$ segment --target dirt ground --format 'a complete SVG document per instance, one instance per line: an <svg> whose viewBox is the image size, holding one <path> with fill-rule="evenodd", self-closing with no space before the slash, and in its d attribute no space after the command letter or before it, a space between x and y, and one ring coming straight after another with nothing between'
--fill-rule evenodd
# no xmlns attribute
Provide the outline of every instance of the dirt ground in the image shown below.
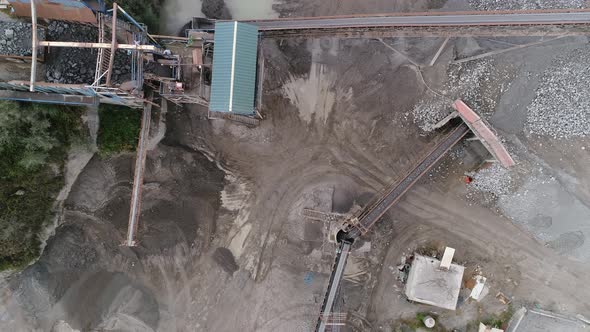
<svg viewBox="0 0 590 332"><path fill-rule="evenodd" d="M499 291L507 296L515 307L530 305L558 312L588 315L590 291L582 286L590 273L587 253L588 219L585 210L590 204L588 138L553 139L527 133L527 114L542 76L556 58L587 46L587 37L570 37L461 65L449 65L453 60L540 39L536 37L452 39L434 67L427 66L444 39L438 38L372 38L296 37L263 39L260 48L265 61L261 109L265 119L255 129L220 120L207 120L204 107L169 108L154 117L155 131L147 161L138 248L120 246L126 232L134 155L126 154L105 160L93 157L70 189L61 226L56 230L39 261L13 277L1 288L0 325L1 330L82 331L102 330L141 331L311 331L317 319L335 248L326 238L323 225L300 216L303 208L344 213L367 203L382 188L404 175L441 137L441 133L420 128L450 111L450 100L460 97L485 116L499 133L518 163L515 169L503 174L482 163L488 157L478 142L461 142L430 174L419 182L370 232L357 242L348 265L338 310L350 312L350 331L386 331L421 312L435 312L442 327L464 331L471 323L509 308L494 297ZM456 312L406 302L396 268L403 258L419 248L456 247L455 261L486 276L490 292L481 302L469 301L464 291ZM321 2L322 14L340 14L334 2ZM390 3L375 2L375 12L389 9ZM473 171L474 183L467 186L461 177ZM418 2L409 9L423 10L433 2ZM484 179L499 179L490 184Z"/></svg>
<svg viewBox="0 0 590 332"><path fill-rule="evenodd" d="M259 330L294 330L313 321L323 287L315 288L315 283L325 284L330 261L324 257L318 236L310 237L304 229L318 226L301 217L298 211L301 207L309 207L344 212L355 204L362 205L374 193L403 174L440 135L420 131L414 122L415 107L430 97L407 57L391 51L384 43L391 44L419 65L429 61L443 40L401 38L393 40L339 39L332 38L306 39L263 40L265 71L262 113L267 117L259 128L249 129L226 123L213 123L201 130L214 154L223 156L227 167L242 174L235 181L248 188L252 195L235 222L242 247L236 255L241 269L247 270L266 292L267 287L277 287L273 275L289 270L291 276L270 306L279 314L269 329L263 324L266 310L256 311L255 325L247 325L253 314L236 315L228 325L207 325L211 329L222 330L227 326L244 326ZM471 271L478 269L487 277L491 294L478 303L466 301L466 294L462 294L462 304L457 312L435 311L444 327L463 329L470 323L509 309L494 297L499 291L513 300L513 306L534 305L560 312L583 313L589 310L585 294L576 287L589 272L584 263L567 251L554 250L505 214L482 192L475 193L461 181L462 175L479 167L486 156L475 143L464 143L411 192L364 240L371 243L371 252L356 252L349 263L343 294L344 308L367 320L357 319L359 330L389 327L401 318L413 318L418 311L434 311L426 306L410 305L404 299L395 269L403 256L422 246L433 243L459 248L456 259ZM503 126L514 126L514 120L501 117L493 110L510 91L535 88L510 84L508 92L497 87L514 81L520 70L544 71L549 59L585 44L585 38L573 38L567 42L542 46L542 59L531 64L518 62L541 51L532 49L494 59L493 65L483 71L468 65L458 72L474 87L450 91L457 98L464 92L467 101L482 108L495 126L507 138L509 146L521 144L514 156L522 162L521 171L543 166L545 172L556 172L561 168L548 166L539 155L522 147L547 139L523 136L523 126L508 135ZM488 40L456 40L436 67L425 69L423 75L432 88L444 88L448 60L456 53L466 57L475 52L472 45L493 50L499 47ZM217 312L240 311L241 303L217 305ZM313 295L313 302L299 291L305 282ZM572 173L583 191L584 173ZM332 191L332 202L321 199L325 190ZM283 304L283 291L289 294L289 304ZM485 73L486 77L470 78L473 74ZM566 158L576 165L575 154ZM581 147L585 139L570 144ZM511 42L527 42L518 37ZM293 286L292 278L300 279Z"/></svg>

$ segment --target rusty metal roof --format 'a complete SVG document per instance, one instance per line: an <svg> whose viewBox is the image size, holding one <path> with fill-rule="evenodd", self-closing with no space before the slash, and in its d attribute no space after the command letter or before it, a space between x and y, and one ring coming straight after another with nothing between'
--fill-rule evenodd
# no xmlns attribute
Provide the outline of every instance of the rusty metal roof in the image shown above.
<svg viewBox="0 0 590 332"><path fill-rule="evenodd" d="M97 20L95 15L91 8L83 1L71 0L38 0L35 2L36 6L37 17L39 18L66 21L97 24ZM16 16L27 17L31 16L30 0L8 0Z"/></svg>

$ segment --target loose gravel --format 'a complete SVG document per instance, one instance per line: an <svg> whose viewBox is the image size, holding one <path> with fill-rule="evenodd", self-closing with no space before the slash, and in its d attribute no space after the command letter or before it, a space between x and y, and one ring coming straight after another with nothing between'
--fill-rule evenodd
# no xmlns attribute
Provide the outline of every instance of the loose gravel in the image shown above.
<svg viewBox="0 0 590 332"><path fill-rule="evenodd" d="M586 8L586 0L469 0L469 4L476 10L516 10L549 9Z"/></svg>
<svg viewBox="0 0 590 332"><path fill-rule="evenodd" d="M50 53L47 55L46 68L46 82L73 84L88 84L93 83L97 58L97 51L93 49L81 48L52 48ZM97 28L81 24L56 21L52 21L48 26L47 33L47 40L89 42L94 42L98 41ZM113 77L114 82L118 83L130 79L131 57L123 50L117 50L115 54Z"/></svg>
<svg viewBox="0 0 590 332"><path fill-rule="evenodd" d="M0 55L32 56L31 37L31 24L20 22L0 22ZM38 36L41 40L45 38L45 30L41 28L38 28ZM42 53L42 49L38 52Z"/></svg>
<svg viewBox="0 0 590 332"><path fill-rule="evenodd" d="M455 65L450 65L448 73L449 81L445 84L443 88L437 91L440 95L429 92L426 97L415 106L412 112L414 123L420 127L423 131L432 131L437 123L446 117L453 111L452 106L453 101L459 98L469 103L470 106L484 116L492 111L496 101L496 94L504 91L496 91L497 89L488 89L488 87L495 86L504 88L504 84L493 82L496 80L504 80L508 78L507 74L498 70L492 59L484 59Z"/></svg>
<svg viewBox="0 0 590 332"><path fill-rule="evenodd" d="M514 174L508 169L504 168L498 163L493 163L490 167L484 168L476 172L473 172L466 174L472 177L473 181L469 187L473 190L491 193L498 197L504 195L506 195L513 191L515 186L515 182L513 178Z"/></svg>
<svg viewBox="0 0 590 332"><path fill-rule="evenodd" d="M549 136L555 139L564 139L576 137L584 137L590 135L590 91L587 86L590 81L590 47L584 47L554 60L551 66L544 72L536 92L535 98L528 108L526 127L527 134Z"/></svg>

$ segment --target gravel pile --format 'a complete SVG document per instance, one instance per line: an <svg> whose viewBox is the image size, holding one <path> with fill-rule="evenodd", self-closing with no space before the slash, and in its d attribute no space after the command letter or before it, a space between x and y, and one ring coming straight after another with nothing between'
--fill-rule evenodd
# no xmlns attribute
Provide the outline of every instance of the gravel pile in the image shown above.
<svg viewBox="0 0 590 332"><path fill-rule="evenodd" d="M490 167L484 168L476 172L471 172L467 174L474 179L470 185L470 188L477 191L490 193L495 195L497 197L511 193L515 186L515 182L513 179L513 175L509 169L504 168L498 163L494 163Z"/></svg>
<svg viewBox="0 0 590 332"><path fill-rule="evenodd" d="M452 112L452 103L457 97L470 102L470 106L475 109L480 109L482 97L479 91L479 87L486 81L488 81L493 72L493 61L486 59L485 60L475 61L465 63L451 66L448 74L449 80L442 89L437 91L448 98L438 96L431 92L427 93L430 97L419 102L412 111L415 125L416 123L423 131L432 131L434 126Z"/></svg>
<svg viewBox="0 0 590 332"><path fill-rule="evenodd" d="M3 55L31 56L32 52L31 43L31 24L19 22L0 22L0 54ZM41 28L38 28L38 35L40 39L45 39L45 30Z"/></svg>
<svg viewBox="0 0 590 332"><path fill-rule="evenodd" d="M587 86L590 81L590 48L584 47L556 59L548 70L544 73L537 89L535 98L528 108L526 127L528 134L550 136L555 139L578 137L584 137L590 135L590 91Z"/></svg>
<svg viewBox="0 0 590 332"><path fill-rule="evenodd" d="M47 54L46 69L46 82L70 84L91 84L94 80L97 56L97 50L80 48L52 48L50 53ZM47 34L47 40L87 42L98 42L97 28L80 24L53 21L48 25ZM116 53L114 65L113 80L118 83L130 79L131 57L126 51L118 50Z"/></svg>
<svg viewBox="0 0 590 332"><path fill-rule="evenodd" d="M556 9L579 8L585 8L586 0L469 0L469 4L476 10L516 10L521 9L525 10L538 9Z"/></svg>

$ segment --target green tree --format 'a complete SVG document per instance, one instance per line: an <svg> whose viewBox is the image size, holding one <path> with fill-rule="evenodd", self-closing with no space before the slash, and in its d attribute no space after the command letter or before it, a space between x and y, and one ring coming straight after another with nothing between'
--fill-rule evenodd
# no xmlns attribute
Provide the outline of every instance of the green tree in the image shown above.
<svg viewBox="0 0 590 332"><path fill-rule="evenodd" d="M0 101L0 153L3 157L3 168L11 171L15 171L15 166L23 167L26 170L32 170L44 164L48 156L48 152L58 144L57 139L51 135L50 130L51 124L49 119L56 110L52 107L44 108L34 104L24 105L8 101ZM10 176L15 174L3 174Z"/></svg>
<svg viewBox="0 0 590 332"><path fill-rule="evenodd" d="M121 106L108 105L104 104L99 107L99 119L98 142L99 154L102 156L109 156L116 153L134 151L136 147L139 135L141 123L141 111Z"/></svg>
<svg viewBox="0 0 590 332"><path fill-rule="evenodd" d="M107 7L112 8L114 1L120 6L131 16L138 22L143 23L148 27L148 32L151 34L157 34L159 27L159 14L162 10L163 0L118 0L120 1L107 0L106 3Z"/></svg>
<svg viewBox="0 0 590 332"><path fill-rule="evenodd" d="M0 101L0 269L19 266L28 262L38 255L39 242L38 235L43 225L51 216L51 210L55 197L63 185L62 170L67 148L74 137L80 136L80 123L81 109L70 107L41 104L22 103L7 101ZM49 166L51 164L57 166L57 172Z"/></svg>

